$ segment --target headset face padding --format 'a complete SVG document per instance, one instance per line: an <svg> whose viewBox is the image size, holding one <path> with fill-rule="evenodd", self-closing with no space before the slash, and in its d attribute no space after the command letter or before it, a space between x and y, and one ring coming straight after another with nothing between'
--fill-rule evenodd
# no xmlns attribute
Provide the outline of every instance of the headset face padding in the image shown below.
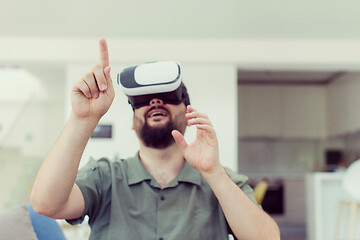
<svg viewBox="0 0 360 240"><path fill-rule="evenodd" d="M189 99L185 85L182 82L181 67L179 63L175 62L151 62L123 69L117 76L117 81L125 95L127 95L130 104L132 105L133 109L148 105L151 99L157 98L162 100L166 104L179 104L183 102L187 105L190 104Z"/></svg>

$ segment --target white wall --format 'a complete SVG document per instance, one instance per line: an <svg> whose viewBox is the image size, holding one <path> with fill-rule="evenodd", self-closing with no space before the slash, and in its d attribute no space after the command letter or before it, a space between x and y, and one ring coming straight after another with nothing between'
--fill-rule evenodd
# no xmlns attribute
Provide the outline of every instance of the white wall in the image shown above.
<svg viewBox="0 0 360 240"><path fill-rule="evenodd" d="M39 92L25 105L19 102L0 102L0 123L9 120L8 130L2 140L0 148L0 211L21 204L27 203L34 178L38 168L53 144L54 144L64 125L64 103L63 98L65 85L63 80L65 76L64 68L59 67L41 66L26 66L26 69L37 77L41 83L43 92ZM10 93L16 91L16 89L7 89Z"/></svg>
<svg viewBox="0 0 360 240"><path fill-rule="evenodd" d="M19 108L23 110L18 114L13 121L13 128L11 132L9 132L7 138L4 142L6 147L11 147L20 149L22 154L29 156L37 156L44 157L53 143L54 143L63 126L64 104L63 102L64 90L65 85L63 80L65 76L64 68L58 67L26 67L30 72L39 78L42 87L42 91L37 93L26 106L21 106L21 104L15 102L1 103L5 113L11 114ZM9 91L16 91L16 89L9 89Z"/></svg>
<svg viewBox="0 0 360 240"><path fill-rule="evenodd" d="M207 114L212 122L217 134L219 144L220 160L223 165L231 168L237 171L237 138L238 140L237 131L237 69L235 65L231 64L209 64L205 63L199 64L184 63L184 80L188 88L192 105L198 110ZM195 138L193 133L193 136L189 137L189 141Z"/></svg>
<svg viewBox="0 0 360 240"><path fill-rule="evenodd" d="M231 168L237 171L237 96L236 67L231 64L223 64L219 65L215 64L197 63L197 64L182 62L183 70L183 78L189 93L192 106L198 110L207 114L215 127L219 141L220 157L222 164ZM133 113L131 107L127 102L127 98L122 93L116 83L116 72L129 64L112 64L112 77L116 92L116 96L112 105L108 112L105 114L100 123L113 125L113 137L111 140L97 139L90 139L83 156L81 166L92 156L96 159L103 157L107 157L111 159L115 157L126 157L133 156L138 150L138 140L134 131L131 130ZM67 118L71 108L69 96L73 83L82 77L85 73L91 69L91 65L83 64L75 64L67 66L67 87L66 106ZM195 128L189 127L185 135L188 142L193 142L196 132Z"/></svg>
<svg viewBox="0 0 360 240"><path fill-rule="evenodd" d="M182 62L202 63L201 62L222 64L233 63L243 68L272 69L309 69L313 70L320 69L338 69L343 70L360 69L360 41L352 40L298 40L266 39L259 40L254 39L139 39L122 39L108 39L112 62L134 62L154 60L176 59ZM47 65L52 64L87 63L96 61L98 57L98 38L65 38L3 37L0 40L0 63L41 63Z"/></svg>

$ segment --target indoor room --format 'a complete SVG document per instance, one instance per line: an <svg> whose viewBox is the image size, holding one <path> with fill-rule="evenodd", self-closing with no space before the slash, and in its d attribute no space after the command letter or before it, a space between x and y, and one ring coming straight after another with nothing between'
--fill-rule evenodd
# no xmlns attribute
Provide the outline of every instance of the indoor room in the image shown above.
<svg viewBox="0 0 360 240"><path fill-rule="evenodd" d="M277 0L269 2L249 1L112 1L52 1L36 0L18 2L4 1L0 11L0 166L0 221L8 218L15 209L23 209L23 219L29 218L28 224L34 239L41 239L39 233L31 224L31 215L28 209L35 179L44 160L65 129L72 112L71 95L75 85L99 60L99 40L106 39L108 47L110 72L115 96L110 108L97 124L81 156L79 168L85 167L90 161L104 158L115 161L135 156L141 147L133 124L134 111L118 80L118 75L126 67L157 61L174 61L180 63L182 80L186 85L193 107L205 114L209 118L216 133L220 164L249 178L247 182L255 191L254 201L275 221L284 240L360 239L360 195L357 185L360 181L359 160L360 156L360 34L357 24L360 20L357 10L360 5L357 1L342 2L321 0L310 2L298 1L284 2ZM61 219L54 221L58 232L68 240L84 240L90 237L89 220L86 216L83 223L74 226ZM13 232L24 223L10 216L9 227L0 228L0 237L6 231ZM188 126L184 137L190 144L198 137L196 126Z"/></svg>

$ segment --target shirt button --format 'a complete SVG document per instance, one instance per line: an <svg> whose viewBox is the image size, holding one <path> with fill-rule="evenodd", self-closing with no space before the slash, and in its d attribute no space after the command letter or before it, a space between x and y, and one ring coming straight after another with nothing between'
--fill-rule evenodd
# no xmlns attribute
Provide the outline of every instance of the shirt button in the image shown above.
<svg viewBox="0 0 360 240"><path fill-rule="evenodd" d="M165 197L164 196L160 196L160 200L163 201L165 200ZM164 238L159 238L162 239Z"/></svg>

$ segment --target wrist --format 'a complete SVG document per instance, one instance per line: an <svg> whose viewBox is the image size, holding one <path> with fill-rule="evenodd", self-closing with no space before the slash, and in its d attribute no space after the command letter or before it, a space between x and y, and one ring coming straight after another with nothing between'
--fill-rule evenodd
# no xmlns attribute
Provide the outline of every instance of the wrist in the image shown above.
<svg viewBox="0 0 360 240"><path fill-rule="evenodd" d="M71 112L69 121L71 121L79 123L89 125L87 124L94 125L95 123L95 127L97 125L101 118L101 117L94 116L90 116L84 117L79 116L73 112Z"/></svg>
<svg viewBox="0 0 360 240"><path fill-rule="evenodd" d="M92 131L90 132L92 133L95 128L100 120L100 118L94 117L80 117L73 113L71 113L68 123L73 126L78 130Z"/></svg>
<svg viewBox="0 0 360 240"><path fill-rule="evenodd" d="M209 182L210 181L215 180L215 181L220 178L224 178L222 177L227 176L227 174L224 168L219 164L218 166L214 168L210 171L206 171L200 172L202 176L203 176L205 180Z"/></svg>

